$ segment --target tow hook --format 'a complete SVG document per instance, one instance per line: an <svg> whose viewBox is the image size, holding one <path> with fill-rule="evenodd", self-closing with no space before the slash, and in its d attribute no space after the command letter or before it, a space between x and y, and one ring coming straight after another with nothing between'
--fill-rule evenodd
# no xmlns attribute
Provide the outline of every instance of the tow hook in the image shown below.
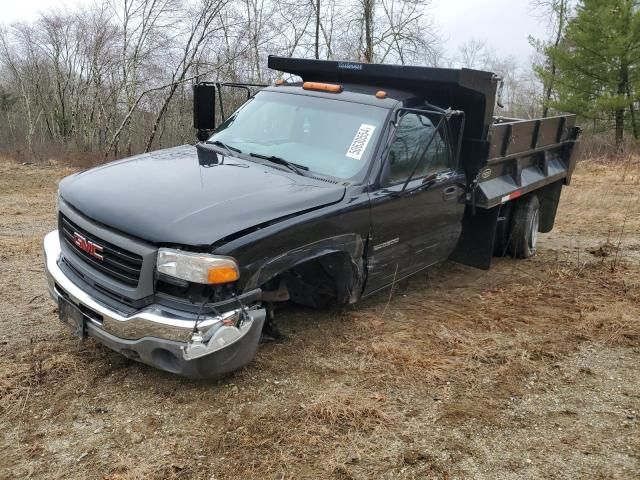
<svg viewBox="0 0 640 480"><path fill-rule="evenodd" d="M182 347L183 357L186 360L193 360L205 356L223 349L235 343L247 334L251 329L253 323L253 319L248 313L248 308L245 307L223 313L217 317L215 322L204 331L200 329L193 333L189 342L186 346Z"/></svg>

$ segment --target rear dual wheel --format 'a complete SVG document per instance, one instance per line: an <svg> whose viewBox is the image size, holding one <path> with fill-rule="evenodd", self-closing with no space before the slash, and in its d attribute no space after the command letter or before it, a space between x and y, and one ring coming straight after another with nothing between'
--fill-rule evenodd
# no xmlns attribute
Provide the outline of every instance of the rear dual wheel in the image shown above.
<svg viewBox="0 0 640 480"><path fill-rule="evenodd" d="M528 195L515 203L511 219L511 225L508 246L508 250L511 255L516 258L528 258L535 254L538 235L540 215L540 204L537 195Z"/></svg>

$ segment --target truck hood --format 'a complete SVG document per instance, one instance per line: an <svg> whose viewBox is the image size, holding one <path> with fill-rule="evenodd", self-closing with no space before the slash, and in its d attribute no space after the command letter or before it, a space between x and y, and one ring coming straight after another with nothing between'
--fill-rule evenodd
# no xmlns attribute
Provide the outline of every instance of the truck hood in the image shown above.
<svg viewBox="0 0 640 480"><path fill-rule="evenodd" d="M181 146L132 157L88 170L63 179L58 187L62 200L92 220L130 235L157 244L175 244L197 246L209 245L231 234L290 215L338 202L344 197L344 186L321 180L298 175L250 161L218 155L225 163L212 166L204 166L199 162L197 149L192 146Z"/></svg>

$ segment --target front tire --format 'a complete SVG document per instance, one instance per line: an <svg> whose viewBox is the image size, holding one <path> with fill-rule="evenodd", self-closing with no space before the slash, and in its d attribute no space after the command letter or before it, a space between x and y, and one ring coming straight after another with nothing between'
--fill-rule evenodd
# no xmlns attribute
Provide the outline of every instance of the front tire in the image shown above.
<svg viewBox="0 0 640 480"><path fill-rule="evenodd" d="M540 210L540 204L537 196L533 194L518 201L514 206L514 210L511 225L511 232L509 246L509 253L516 258L528 258L535 255L539 228Z"/></svg>

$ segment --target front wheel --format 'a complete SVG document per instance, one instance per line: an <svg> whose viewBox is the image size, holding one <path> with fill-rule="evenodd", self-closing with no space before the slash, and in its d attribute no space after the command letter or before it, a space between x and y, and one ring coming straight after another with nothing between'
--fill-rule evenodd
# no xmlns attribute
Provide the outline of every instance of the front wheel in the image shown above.
<svg viewBox="0 0 640 480"><path fill-rule="evenodd" d="M514 210L511 225L511 232L509 246L509 253L516 258L528 258L535 254L539 228L540 208L540 204L537 196L532 194L518 201L514 206Z"/></svg>

